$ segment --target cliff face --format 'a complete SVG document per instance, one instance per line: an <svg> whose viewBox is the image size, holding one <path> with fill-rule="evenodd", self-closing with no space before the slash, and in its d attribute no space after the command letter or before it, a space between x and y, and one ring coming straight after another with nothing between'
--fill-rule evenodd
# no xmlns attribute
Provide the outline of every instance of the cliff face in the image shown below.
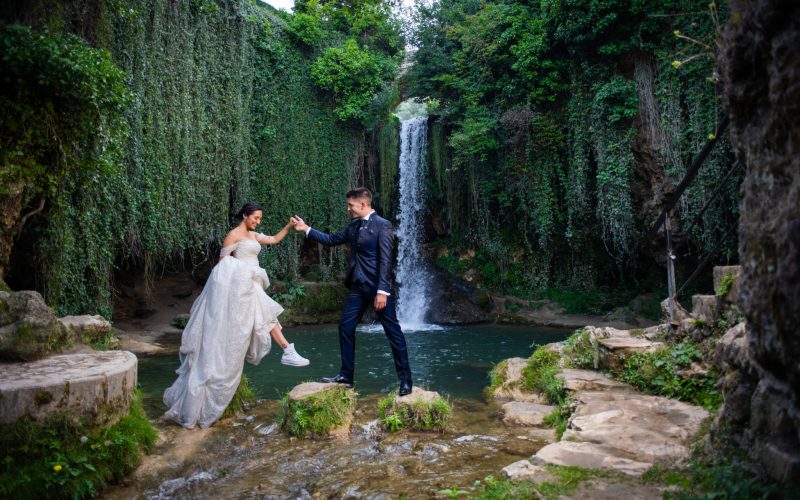
<svg viewBox="0 0 800 500"><path fill-rule="evenodd" d="M729 360L739 370L724 386L726 405L720 415L721 427L729 429L774 478L788 482L800 482L800 312L800 50L800 4L792 0L733 0L731 4L731 21L727 29L721 67L731 124L731 140L746 171L742 192L739 250L743 273L741 305L749 327L743 347L748 355Z"/></svg>

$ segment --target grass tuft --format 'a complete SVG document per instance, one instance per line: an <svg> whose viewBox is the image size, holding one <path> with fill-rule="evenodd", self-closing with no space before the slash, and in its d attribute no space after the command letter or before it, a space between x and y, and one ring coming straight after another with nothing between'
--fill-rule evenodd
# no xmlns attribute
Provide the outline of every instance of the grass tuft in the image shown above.
<svg viewBox="0 0 800 500"><path fill-rule="evenodd" d="M300 401L290 401L288 392L281 400L281 429L287 432L290 436L301 437L313 437L326 436L334 429L346 424L349 420L355 407L356 394L352 389L348 389L342 386L337 386L308 397Z"/></svg>

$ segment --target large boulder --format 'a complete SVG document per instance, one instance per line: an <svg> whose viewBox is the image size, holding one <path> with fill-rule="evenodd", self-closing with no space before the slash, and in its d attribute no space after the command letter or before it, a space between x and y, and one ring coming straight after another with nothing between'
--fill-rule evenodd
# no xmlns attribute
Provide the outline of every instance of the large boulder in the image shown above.
<svg viewBox="0 0 800 500"><path fill-rule="evenodd" d="M492 396L495 400L502 401L522 401L534 403L546 403L546 397L538 393L534 393L528 392L522 389L523 379L523 372L528 363L528 359L517 357L507 359L500 368L503 370L501 375L503 379L503 383L492 392Z"/></svg>
<svg viewBox="0 0 800 500"><path fill-rule="evenodd" d="M741 281L742 271L741 266L715 266L713 272L713 285L715 294L728 303L738 304L741 287ZM724 285L726 290L722 290Z"/></svg>
<svg viewBox="0 0 800 500"><path fill-rule="evenodd" d="M114 336L111 323L99 315L81 315L79 316L65 316L58 319L64 330L70 338L78 339L91 346L96 347L101 347L106 349L119 347L119 340Z"/></svg>
<svg viewBox="0 0 800 500"><path fill-rule="evenodd" d="M534 403L514 401L503 404L502 411L504 415L503 421L508 425L531 426L543 426L545 418L555 410L554 406L545 405Z"/></svg>
<svg viewBox="0 0 800 500"><path fill-rule="evenodd" d="M0 360L11 361L31 361L43 358L48 354L69 346L69 338L64 332L53 311L45 302L41 295L34 291L20 291L11 293L0 291Z"/></svg>
<svg viewBox="0 0 800 500"><path fill-rule="evenodd" d="M783 482L800 483L800 322L800 168L800 50L800 3L792 0L731 0L729 8L733 22L727 24L719 60L727 111L730 118L730 139L745 170L739 221L739 258L742 268L739 303L747 321L749 358L755 369L738 384L727 386L725 398L734 391L750 391L750 415L747 422L720 421L718 427L738 435L744 448L763 465L771 476Z"/></svg>

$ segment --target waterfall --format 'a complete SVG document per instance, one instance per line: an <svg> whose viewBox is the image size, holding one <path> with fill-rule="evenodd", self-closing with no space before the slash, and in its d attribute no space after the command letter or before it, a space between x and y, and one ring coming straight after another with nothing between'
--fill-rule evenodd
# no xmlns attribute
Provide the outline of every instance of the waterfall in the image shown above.
<svg viewBox="0 0 800 500"><path fill-rule="evenodd" d="M398 297L398 318L405 330L421 330L430 328L424 322L429 303L428 285L431 281L431 275L422 250L422 237L424 232L425 196L424 190L425 158L427 147L427 114L424 103L411 100L401 104L395 113L401 121L399 171L399 226L397 230L398 252L397 280L399 284Z"/></svg>

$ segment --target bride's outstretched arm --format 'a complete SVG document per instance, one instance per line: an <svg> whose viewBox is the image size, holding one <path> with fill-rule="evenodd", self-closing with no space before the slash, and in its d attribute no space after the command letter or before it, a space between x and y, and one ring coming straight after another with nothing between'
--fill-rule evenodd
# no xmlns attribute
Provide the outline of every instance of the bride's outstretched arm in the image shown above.
<svg viewBox="0 0 800 500"><path fill-rule="evenodd" d="M294 227L294 225L290 219L285 226L277 233L273 236L267 235L258 238L258 242L262 244L276 244L281 242L286 236L289 232L290 229Z"/></svg>

